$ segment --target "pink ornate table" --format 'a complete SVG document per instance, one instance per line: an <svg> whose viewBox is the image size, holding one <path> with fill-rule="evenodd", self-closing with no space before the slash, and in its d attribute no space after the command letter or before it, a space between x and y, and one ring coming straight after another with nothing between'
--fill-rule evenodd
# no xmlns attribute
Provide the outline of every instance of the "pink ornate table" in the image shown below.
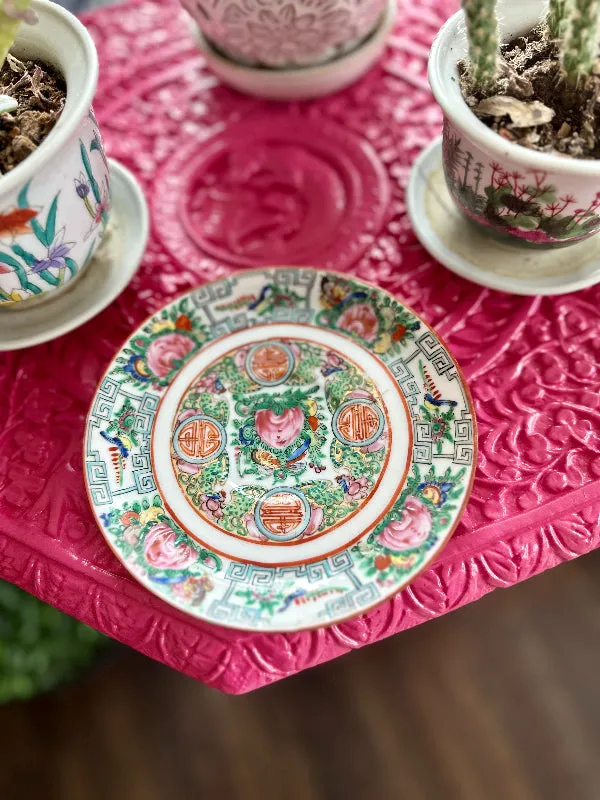
<svg viewBox="0 0 600 800"><path fill-rule="evenodd" d="M205 68L176 0L136 0L89 15L87 21L100 50L102 75L96 110L103 126L108 152L136 172L152 206L152 238L140 272L119 300L83 328L49 344L0 357L0 576L148 655L228 693L246 692L437 616L597 547L600 541L600 319L600 286L569 296L542 299L509 296L479 288L436 265L416 241L405 213L404 192L411 163L420 149L439 132L441 119L424 77L429 43L454 4L435 0L415 0L400 11L396 31L380 66L349 91L314 103L270 106L225 89ZM461 525L438 562L401 595L361 618L332 628L289 635L237 633L193 621L153 597L129 577L106 546L89 510L83 482L81 449L84 418L98 380L120 342L148 314L174 294L240 267L283 262L346 270L376 282L405 299L444 335L470 382L477 407L480 436L480 464L470 503Z"/></svg>

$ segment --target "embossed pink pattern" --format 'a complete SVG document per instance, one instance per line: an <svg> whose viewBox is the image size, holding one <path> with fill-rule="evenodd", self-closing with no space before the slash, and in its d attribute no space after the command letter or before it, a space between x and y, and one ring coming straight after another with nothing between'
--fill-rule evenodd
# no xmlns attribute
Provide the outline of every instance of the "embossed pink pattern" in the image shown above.
<svg viewBox="0 0 600 800"><path fill-rule="evenodd" d="M600 354L599 287L559 298L522 298L481 289L438 266L418 244L406 216L404 193L410 166L419 150L440 131L441 117L424 79L428 45L453 4L430 0L407 3L381 65L346 92L314 103L273 106L228 91L206 70L175 0L144 0L94 14L87 19L101 53L102 79L96 107L110 153L137 173L153 206L153 235L140 272L118 301L80 330L46 345L0 357L0 576L141 651L226 692L243 693L450 611L498 587L506 587L600 545ZM118 345L143 318L177 292L227 273L240 262L239 242L250 262L277 251L283 241L310 240L302 233L318 189L311 188L312 170L324 171L321 159L332 168L324 184L352 214L356 245L349 251L331 230L346 221L327 212L325 228L315 227L313 262L348 270L401 296L440 331L460 361L476 401L480 432L480 464L472 496L462 523L437 563L398 597L359 619L328 629L291 635L255 635L228 631L190 620L143 590L116 561L94 524L83 487L81 445L85 414L97 383ZM218 195L191 163L178 177L177 165L215 145L219 153L208 175L231 176L223 202L228 209L248 182L254 193L262 173L281 215L273 225L259 206L260 225L249 215L231 216L232 231L226 231ZM282 115L307 134L304 147L296 137L290 146L298 155L299 175L282 165L282 184L277 184L260 148L241 153L244 131L263 126L264 149L286 147L286 140L270 138L273 114ZM334 162L324 153L325 130L346 131L349 140ZM234 250L229 260L216 255L207 242ZM318 243L326 231L325 256L318 257ZM188 235L191 214L196 233ZM374 213L378 196L386 200Z"/></svg>

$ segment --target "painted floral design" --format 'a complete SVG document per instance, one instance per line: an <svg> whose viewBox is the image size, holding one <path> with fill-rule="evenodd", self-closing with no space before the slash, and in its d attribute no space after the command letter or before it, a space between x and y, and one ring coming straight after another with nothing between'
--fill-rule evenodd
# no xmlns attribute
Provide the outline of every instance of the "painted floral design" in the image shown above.
<svg viewBox="0 0 600 800"><path fill-rule="evenodd" d="M421 501L414 497L410 496L405 500L403 509L399 518L391 521L378 536L378 541L381 545L389 550L397 552L418 546L426 540L432 529L432 523L431 514Z"/></svg>
<svg viewBox="0 0 600 800"><path fill-rule="evenodd" d="M305 414L298 405L285 409L279 414L268 408L257 410L255 414L255 429L261 440L272 448L279 449L287 448L297 438L305 424Z"/></svg>
<svg viewBox="0 0 600 800"><path fill-rule="evenodd" d="M165 523L158 523L150 528L146 536L144 544L144 554L146 559L151 566L161 569L185 569L197 560L198 555L193 548L186 544L177 544L177 538L173 529Z"/></svg>
<svg viewBox="0 0 600 800"><path fill-rule="evenodd" d="M242 562L220 556L185 535L146 478L145 460L151 427L143 424L147 400L159 402L165 388L215 332L205 328L204 293L175 301L136 331L116 358L108 376L118 384L110 418L98 417L86 459L90 477L100 457L104 462L112 500L107 503L104 487L93 488L98 519L126 567L155 593L201 619L257 629L290 629L304 620L323 625L390 595L427 562L454 522L472 474L462 442L469 446L469 410L454 382L449 382L445 363L438 348L435 359L426 355L416 318L392 298L352 279L328 274L317 284L305 270L267 271L260 284L253 276L240 275L238 283L221 282L211 306L218 324L239 308L254 324L289 319L297 322L299 309L311 311L309 324L323 325L370 350L388 356L406 356L411 375L409 390L417 395L412 411L425 443L420 455L435 454L434 466L414 462L398 499L377 525L356 543L335 556L336 574L322 575L322 564L290 580L290 570L262 567L260 584ZM199 417L216 422L227 435L227 446L210 459L195 463L172 450L172 464L180 490L193 508L213 526L257 544L271 545L256 507L268 490L292 489L306 498L300 541L312 538L311 547L327 549L328 539L317 542L318 537L369 502L387 462L389 446L387 427L369 445L351 446L334 436L332 419L342 404L353 402L376 406L384 402L370 378L356 367L344 353L319 344L321 334L314 332L314 340L275 340L292 358L293 368L280 385L262 385L266 377L255 370L253 346L246 345L207 365L191 384L174 415L172 430ZM447 425L438 438L436 424L445 414ZM173 347L173 336L185 338L182 350ZM344 315L352 306L368 306L363 309ZM111 466L113 446L116 465Z"/></svg>
<svg viewBox="0 0 600 800"><path fill-rule="evenodd" d="M338 483L344 491L344 498L346 502L350 502L366 498L370 492L372 484L367 477L363 475L355 478L347 473L336 478Z"/></svg>
<svg viewBox="0 0 600 800"><path fill-rule="evenodd" d="M163 378L170 374L175 367L177 363L182 362L194 347L194 341L186 335L179 333L166 333L150 342L146 351L146 362L150 370L159 378Z"/></svg>
<svg viewBox="0 0 600 800"><path fill-rule="evenodd" d="M337 324L338 329L354 333L365 341L370 342L374 341L377 337L379 330L379 325L377 317L370 305L362 303L351 306L344 311L338 319Z"/></svg>
<svg viewBox="0 0 600 800"><path fill-rule="evenodd" d="M100 224L104 230L108 224L110 208L110 188L107 176L101 186L97 182L93 172L85 144L80 140L80 147L81 157L84 169L74 181L76 194L83 202L92 221L86 239L92 235ZM97 150L107 164L102 144L97 131L90 144L90 152Z"/></svg>
<svg viewBox="0 0 600 800"><path fill-rule="evenodd" d="M186 297L145 326L142 333L131 340L125 354L118 359L118 371L123 382L132 382L137 385L152 385L156 387L166 386L173 375L206 340L206 330L203 324L194 319L194 312Z"/></svg>
<svg viewBox="0 0 600 800"><path fill-rule="evenodd" d="M347 0L303 0L266 5L258 0L247 0L243 3L231 2L209 6L200 0L183 0L183 4L210 38L235 58L272 67L279 67L290 64L309 64L334 56L336 47L353 41L367 34L374 26L385 5L379 0L369 0L358 5Z"/></svg>
<svg viewBox="0 0 600 800"><path fill-rule="evenodd" d="M484 225L534 243L544 244L586 238L600 229L600 191L586 205L582 206L572 194L560 193L543 170L511 170L496 162L484 163L476 159L471 151L463 147L462 140L446 122L443 141L443 160L447 185L455 200L466 215Z"/></svg>
<svg viewBox="0 0 600 800"><path fill-rule="evenodd" d="M317 322L325 327L331 327L350 335L358 341L379 355L398 353L403 345L414 339L414 335L421 325L408 312L390 297L380 292L371 292L362 284L336 276L329 275L322 279L320 302L323 309L317 316Z"/></svg>
<svg viewBox="0 0 600 800"><path fill-rule="evenodd" d="M365 446L344 444L333 432L333 417L341 404L354 401L380 407L382 400L372 381L340 354L306 341L281 340L262 345L282 357L281 350L285 348L285 359L293 359L293 368L282 385L272 388L258 384L248 365L256 347L245 346L223 356L195 379L183 399L175 420L175 430L201 416L208 428L194 428L192 436L202 438L204 430L212 436L221 429L227 434L228 450L216 450L213 458L199 464L195 457L188 459L173 444L171 456L178 481L188 500L207 520L236 535L264 541L268 538L259 528L255 515L257 504L266 492L279 486L292 486L306 498L310 507L309 521L301 536L306 537L325 531L369 500L387 457L387 425L377 440Z"/></svg>
<svg viewBox="0 0 600 800"><path fill-rule="evenodd" d="M66 260L74 246L74 242L64 242L65 229L63 228L49 246L45 257L40 259L34 259L31 265L31 272L38 274L44 271L56 269L63 271L66 269Z"/></svg>
<svg viewBox="0 0 600 800"><path fill-rule="evenodd" d="M367 576L374 577L381 586L391 585L423 562L429 549L434 546L445 529L464 491L463 483L466 470L463 468L455 472L448 468L438 475L432 465L424 474L416 463L408 476L405 488L392 509L368 537L352 548Z"/></svg>
<svg viewBox="0 0 600 800"><path fill-rule="evenodd" d="M214 580L208 575L191 576L180 582L173 585L173 595L182 603L186 605L196 606L201 605L207 593L214 589Z"/></svg>
<svg viewBox="0 0 600 800"><path fill-rule="evenodd" d="M31 220L37 216L38 212L29 208L18 208L5 213L0 213L0 237L13 237L19 234L27 234L32 231L31 224Z"/></svg>
<svg viewBox="0 0 600 800"><path fill-rule="evenodd" d="M420 359L419 364L419 370L422 378L425 391L421 408L421 418L430 425L431 440L437 453L441 455L445 441L452 444L454 440L453 431L457 401L443 398L434 381L429 370Z"/></svg>
<svg viewBox="0 0 600 800"><path fill-rule="evenodd" d="M183 605L200 605L208 592L215 588L214 575L222 569L222 563L217 555L199 546L185 535L172 521L163 508L161 499L157 494L151 502L146 500L127 503L107 514L102 515L104 525L114 538L123 557L134 573L164 587L165 594Z"/></svg>
<svg viewBox="0 0 600 800"><path fill-rule="evenodd" d="M200 507L207 517L211 518L216 521L219 521L224 515L223 510L225 499L224 493L220 493L216 494L203 494L200 499Z"/></svg>
<svg viewBox="0 0 600 800"><path fill-rule="evenodd" d="M66 240L66 226L58 227L61 214L60 193L56 194L47 208L39 210L31 206L31 184L26 184L18 195L17 207L0 212L0 304L20 302L41 295L46 287L60 288L74 278L89 261L95 249L99 237L98 227L103 232L108 222L110 206L108 178L106 176L101 190L94 175L85 142L80 141L80 152L84 169L75 181L75 192L85 203L93 218L86 240L92 238L83 262L78 264L71 255L77 243ZM97 131L89 147L89 153L101 146ZM99 198L95 206L90 205L89 193ZM20 288L8 289L17 279ZM10 282L1 280L3 275L10 276Z"/></svg>

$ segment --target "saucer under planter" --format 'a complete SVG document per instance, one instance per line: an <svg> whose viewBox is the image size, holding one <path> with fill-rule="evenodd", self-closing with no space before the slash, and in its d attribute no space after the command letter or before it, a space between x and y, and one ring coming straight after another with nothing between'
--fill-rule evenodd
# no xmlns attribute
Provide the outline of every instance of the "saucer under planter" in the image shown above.
<svg viewBox="0 0 600 800"><path fill-rule="evenodd" d="M441 29L432 46L429 59L429 80L434 94L444 113L443 154L445 176L452 201L464 216L486 229L540 250L557 246L572 246L600 231L600 160L572 158L561 154L535 151L507 140L481 122L464 101L460 88L457 64L467 57L468 49L463 12L459 11ZM538 0L522 0L518 3L503 1L498 3L499 33L503 42L530 30L543 19L546 5Z"/></svg>
<svg viewBox="0 0 600 800"><path fill-rule="evenodd" d="M149 213L142 190L133 175L119 163L110 158L109 162L112 193L111 221L102 245L92 258L89 267L80 279L68 286L64 292L48 303L27 305L18 313L0 313L0 351L16 350L54 339L80 326L102 311L123 291L134 275L140 263L146 247L149 231Z"/></svg>
<svg viewBox="0 0 600 800"><path fill-rule="evenodd" d="M295 67L276 69L246 65L230 59L215 49L197 28L197 36L199 44L210 67L225 83L244 93L263 98L275 100L298 100L320 97L342 90L357 80L372 67L384 50L388 36L393 26L396 13L396 0L389 0L377 29L353 49L330 61L313 66Z"/></svg>
<svg viewBox="0 0 600 800"><path fill-rule="evenodd" d="M0 177L0 314L38 304L64 290L86 270L102 240L109 220L110 202L109 166L103 148L98 125L91 108L98 76L98 60L94 44L88 32L75 16L49 0L33 0L31 7L39 19L36 25L21 25L12 51L17 57L47 63L55 67L63 76L67 85L67 94L64 108L52 131L38 148L13 169Z"/></svg>
<svg viewBox="0 0 600 800"><path fill-rule="evenodd" d="M422 244L438 261L457 274L485 287L522 295L548 295L563 294L585 288L600 282L600 237L592 237L567 247L542 249L530 246L515 239L502 239L490 233L489 229L468 220L453 201L444 176L442 161L442 137L438 137L419 155L412 168L406 199L408 211L414 231Z"/></svg>

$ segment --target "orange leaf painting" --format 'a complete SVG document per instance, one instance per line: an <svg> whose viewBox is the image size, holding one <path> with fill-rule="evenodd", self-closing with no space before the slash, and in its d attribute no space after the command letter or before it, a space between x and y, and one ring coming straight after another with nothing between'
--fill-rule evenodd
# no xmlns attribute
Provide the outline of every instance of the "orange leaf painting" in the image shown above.
<svg viewBox="0 0 600 800"><path fill-rule="evenodd" d="M30 227L29 222L36 216L38 212L31 209L15 209L5 214L0 214L0 236L21 234L30 232Z"/></svg>

